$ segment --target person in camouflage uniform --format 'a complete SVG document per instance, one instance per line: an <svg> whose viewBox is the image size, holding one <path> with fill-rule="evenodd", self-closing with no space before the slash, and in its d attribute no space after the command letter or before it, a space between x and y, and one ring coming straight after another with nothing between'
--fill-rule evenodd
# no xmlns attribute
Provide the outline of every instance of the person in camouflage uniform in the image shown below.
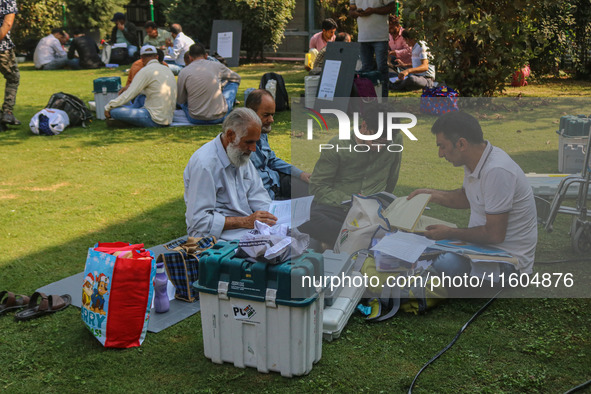
<svg viewBox="0 0 591 394"><path fill-rule="evenodd" d="M7 124L16 125L22 124L14 116L13 111L20 79L20 74L15 55L14 48L15 46L10 37L10 31L14 23L15 15L18 11L17 7L16 0L0 0L0 71L6 80L4 103L2 107L2 114L0 121L3 126Z"/></svg>

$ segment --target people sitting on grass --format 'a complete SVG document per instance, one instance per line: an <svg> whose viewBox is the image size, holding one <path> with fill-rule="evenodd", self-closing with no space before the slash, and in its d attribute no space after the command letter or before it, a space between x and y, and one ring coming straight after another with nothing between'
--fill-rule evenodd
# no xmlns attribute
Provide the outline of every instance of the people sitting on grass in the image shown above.
<svg viewBox="0 0 591 394"><path fill-rule="evenodd" d="M188 120L191 124L205 125L218 124L223 122L228 113L232 110L241 78L238 74L219 62L207 60L207 55L203 45L198 43L192 45L189 50L189 55L191 62L187 67L183 68L178 77L178 96L177 101L185 113Z"/></svg>
<svg viewBox="0 0 591 394"><path fill-rule="evenodd" d="M334 149L323 149L311 175L309 189L314 198L311 209L309 221L299 227L300 231L308 234L314 239L324 244L325 247L332 248L335 243L350 207L341 203L350 199L353 194L371 195L383 191L392 193L397 183L401 164L402 151L397 149L391 151L382 148L387 145L402 145L402 136L398 130L394 130L391 141L386 140L386 133L378 139L367 141L360 139L357 135L352 139L341 140L338 135L334 137L326 144ZM386 116L387 111L381 111L373 105L361 112L362 122L359 128L360 133L364 135L373 136L386 122L384 118L380 121L380 116ZM359 152L355 150L354 145L364 144L369 147L369 151Z"/></svg>
<svg viewBox="0 0 591 394"><path fill-rule="evenodd" d="M41 39L37 45L34 54L34 60L35 68L39 70L55 70L63 68L67 65L68 59L67 53L63 47L69 38L66 32L61 28L54 28L49 35Z"/></svg>
<svg viewBox="0 0 591 394"><path fill-rule="evenodd" d="M404 64L408 64L412 63L412 49L406 42L402 35L404 29L400 24L400 18L393 15L390 15L388 19L389 23L389 60L392 65L398 59L400 59L400 63Z"/></svg>
<svg viewBox="0 0 591 394"><path fill-rule="evenodd" d="M125 44L127 48L129 58L133 59L138 49L139 44L137 32L137 29L134 24L126 20L125 14L117 11L111 21L116 23L112 29L109 44L113 45L116 44Z"/></svg>
<svg viewBox="0 0 591 394"><path fill-rule="evenodd" d="M200 147L191 157L184 171L184 197L186 208L187 236L197 237L209 235L226 240L239 239L246 229L253 229L256 219L271 226L276 223L277 218L268 211L271 200L256 169L248 157L256 150L256 144L261 134L261 121L255 112L247 108L237 108L226 117L222 127L223 131L211 141Z"/></svg>
<svg viewBox="0 0 591 394"><path fill-rule="evenodd" d="M127 81L125 86L124 86L119 90L118 95L122 94L122 93L128 89L138 71L144 67L145 65L142 59L140 58L132 64L130 69L129 69ZM167 63L163 62L164 57L164 53L161 49L157 49L158 57L158 62L163 65L168 67Z"/></svg>
<svg viewBox="0 0 591 394"><path fill-rule="evenodd" d="M99 49L95 41L90 37L85 35L83 31L79 29L75 29L73 32L74 37L70 45L68 53L68 65L73 69L96 69L104 66L104 64L101 60L99 53Z"/></svg>
<svg viewBox="0 0 591 394"><path fill-rule="evenodd" d="M256 142L256 151L249 156L251 160L258 172L263 182L264 186L271 198L276 200L289 199L306 195L311 174L305 172L277 157L275 153L269 145L268 136L271 131L274 122L275 106L275 100L269 91L262 89L258 89L251 92L248 96L245 103L245 107L249 108L256 112L262 123L260 140Z"/></svg>
<svg viewBox="0 0 591 394"><path fill-rule="evenodd" d="M166 50L166 40L171 38L171 33L164 29L158 28L155 22L151 21L147 21L144 26L145 31L146 35L144 39L144 45L152 45L158 49Z"/></svg>
<svg viewBox="0 0 591 394"><path fill-rule="evenodd" d="M159 63L156 47L149 45L144 45L139 52L144 66L136 74L127 90L105 105L105 117L140 127L160 127L169 125L172 121L175 108L177 91L175 78L169 68ZM127 104L132 100L131 104Z"/></svg>
<svg viewBox="0 0 591 394"><path fill-rule="evenodd" d="M467 113L456 111L442 115L432 126L431 132L435 135L440 157L444 158L455 167L464 166L464 180L461 188L448 191L429 189L418 189L409 194L408 200L420 193L431 194L431 202L450 208L461 209L470 209L470 220L467 228L453 228L442 225L432 225L427 227L426 236L435 240L452 239L497 247L517 257L519 262L517 267L507 264L500 264L500 269L509 272L532 273L537 239L537 215L532 189L522 169L502 150L484 139L481 127L476 119ZM471 272L471 263L468 258L452 253L446 253L439 256L434 262L434 268L450 276L460 276ZM499 268L497 263L492 267L488 265L489 269Z"/></svg>
<svg viewBox="0 0 591 394"><path fill-rule="evenodd" d="M318 51L320 51L327 46L328 42L332 42L335 41L335 33L338 26L336 22L332 18L328 18L323 21L321 26L322 30L311 37L309 44L309 49L315 49Z"/></svg>
<svg viewBox="0 0 591 394"><path fill-rule="evenodd" d="M430 63L431 54L429 53L429 49L424 41L418 41L418 32L411 28L407 28L401 33L408 46L412 48L411 63L404 63L401 59L397 59L395 65L405 68L398 73L398 80L390 85L391 90L400 91L410 91L425 88L430 88L434 86L435 72L435 66Z"/></svg>
<svg viewBox="0 0 591 394"><path fill-rule="evenodd" d="M189 37L182 32L182 26L176 22L170 26L171 38L167 39L165 44L168 48L167 58L166 60L174 74L178 75L182 68L185 67L184 55L195 42Z"/></svg>

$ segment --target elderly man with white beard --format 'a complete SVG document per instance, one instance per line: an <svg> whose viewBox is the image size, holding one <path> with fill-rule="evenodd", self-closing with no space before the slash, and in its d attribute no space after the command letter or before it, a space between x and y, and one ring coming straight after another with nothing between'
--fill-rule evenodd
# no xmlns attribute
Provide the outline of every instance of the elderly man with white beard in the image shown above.
<svg viewBox="0 0 591 394"><path fill-rule="evenodd" d="M277 218L267 211L271 202L269 195L263 186L260 176L249 159L251 153L256 150L256 142L260 139L262 122L253 110L246 108L236 108L228 115L222 125L223 131L211 141L202 146L192 155L184 172L184 176L187 232L189 236L196 237L212 235L219 239L231 240L239 238L248 229L254 228L254 222L258 220L269 225L275 225Z"/></svg>

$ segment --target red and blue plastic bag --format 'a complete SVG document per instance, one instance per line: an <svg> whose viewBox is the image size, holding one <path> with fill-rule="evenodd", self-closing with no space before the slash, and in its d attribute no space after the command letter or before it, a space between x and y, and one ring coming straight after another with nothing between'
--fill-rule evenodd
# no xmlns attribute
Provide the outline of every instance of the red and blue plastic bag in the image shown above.
<svg viewBox="0 0 591 394"><path fill-rule="evenodd" d="M99 243L89 250L84 273L81 315L83 321L98 341L106 347L125 348L140 346L144 339L147 331L152 301L154 293L153 281L156 273L156 263L152 252L144 249L144 244L131 245L123 242Z"/></svg>
<svg viewBox="0 0 591 394"><path fill-rule="evenodd" d="M450 112L459 110L458 105L458 92L453 89L446 86L439 86L434 88L424 88L421 96L420 107L421 112L426 113L430 113L436 115L441 115Z"/></svg>

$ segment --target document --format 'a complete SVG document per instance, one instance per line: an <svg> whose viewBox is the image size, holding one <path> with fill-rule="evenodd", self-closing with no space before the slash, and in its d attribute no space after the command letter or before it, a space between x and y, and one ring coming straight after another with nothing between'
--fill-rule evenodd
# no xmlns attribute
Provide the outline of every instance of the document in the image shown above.
<svg viewBox="0 0 591 394"><path fill-rule="evenodd" d="M217 53L224 58L232 58L232 46L233 32L222 32L218 33L217 42Z"/></svg>
<svg viewBox="0 0 591 394"><path fill-rule="evenodd" d="M410 232L414 231L421 216L431 197L431 194L418 194L408 201L406 196L395 199L383 212L384 217L388 220L391 226Z"/></svg>
<svg viewBox="0 0 591 394"><path fill-rule="evenodd" d="M398 232L388 235L383 238L373 247L370 249L394 257L407 262L412 263L416 262L427 247L433 246L436 242L420 235L398 231Z"/></svg>
<svg viewBox="0 0 591 394"><path fill-rule="evenodd" d="M336 87L341 65L341 61L333 60L326 60L324 65L320 86L319 86L317 98L326 100L333 101L335 95Z"/></svg>
<svg viewBox="0 0 591 394"><path fill-rule="evenodd" d="M277 200L272 201L268 211L278 218L276 225L284 224L291 228L292 227L297 227L305 223L310 220L310 212L311 204L313 200L313 196L308 196L289 200L275 201Z"/></svg>

